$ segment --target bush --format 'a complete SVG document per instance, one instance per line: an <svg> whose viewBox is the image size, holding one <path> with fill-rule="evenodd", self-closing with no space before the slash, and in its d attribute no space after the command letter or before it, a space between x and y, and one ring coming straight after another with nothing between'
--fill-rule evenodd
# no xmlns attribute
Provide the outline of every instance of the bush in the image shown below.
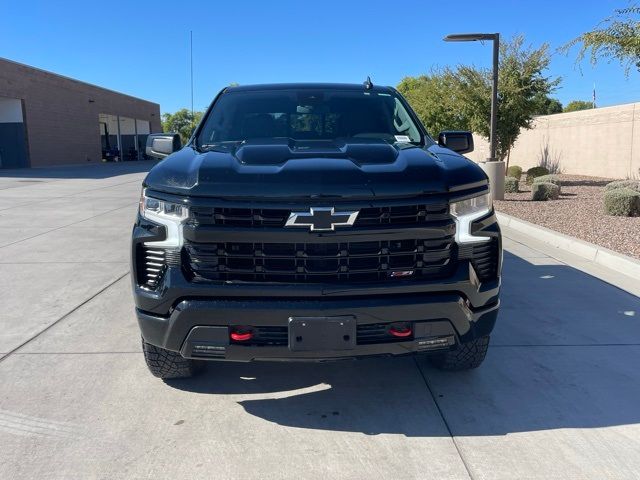
<svg viewBox="0 0 640 480"><path fill-rule="evenodd" d="M549 170L547 168L538 166L539 167L533 167L527 170L526 175L527 173L526 183L528 184L532 184L534 179L537 177L549 174Z"/></svg>
<svg viewBox="0 0 640 480"><path fill-rule="evenodd" d="M619 181L615 181L610 183L605 186L605 190L608 191L623 188L628 188L637 192L640 192L640 180L621 180Z"/></svg>
<svg viewBox="0 0 640 480"><path fill-rule="evenodd" d="M629 217L634 216L640 216L640 193L629 188L616 188L605 192L604 199L604 207L605 211L608 215L621 216L625 216Z"/></svg>
<svg viewBox="0 0 640 480"><path fill-rule="evenodd" d="M507 193L518 193L519 189L519 182L518 178L510 177L512 176L508 176L505 178L504 191Z"/></svg>
<svg viewBox="0 0 640 480"><path fill-rule="evenodd" d="M520 180L523 172L522 168L519 166L514 165L507 168L507 177L512 177L518 180Z"/></svg>
<svg viewBox="0 0 640 480"><path fill-rule="evenodd" d="M533 183L552 183L560 187L561 187L562 183L561 179L558 175L550 174L548 175L544 175L536 177L533 179Z"/></svg>
<svg viewBox="0 0 640 480"><path fill-rule="evenodd" d="M560 187L552 183L539 182L541 183L534 183L532 186L532 201L539 201L554 200L558 199L560 192Z"/></svg>

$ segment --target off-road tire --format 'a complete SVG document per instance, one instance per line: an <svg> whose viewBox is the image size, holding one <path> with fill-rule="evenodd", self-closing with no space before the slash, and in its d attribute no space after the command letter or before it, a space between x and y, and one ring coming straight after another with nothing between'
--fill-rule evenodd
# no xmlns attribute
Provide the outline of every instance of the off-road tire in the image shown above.
<svg viewBox="0 0 640 480"><path fill-rule="evenodd" d="M443 353L434 355L430 357L431 364L440 370L451 371L459 371L473 369L479 367L485 359L489 344L490 336L488 335L460 344L456 349Z"/></svg>
<svg viewBox="0 0 640 480"><path fill-rule="evenodd" d="M154 376L163 379L187 378L193 376L199 369L200 363L193 360L184 358L178 353L158 347L148 343L142 339L142 346L145 360L148 368Z"/></svg>

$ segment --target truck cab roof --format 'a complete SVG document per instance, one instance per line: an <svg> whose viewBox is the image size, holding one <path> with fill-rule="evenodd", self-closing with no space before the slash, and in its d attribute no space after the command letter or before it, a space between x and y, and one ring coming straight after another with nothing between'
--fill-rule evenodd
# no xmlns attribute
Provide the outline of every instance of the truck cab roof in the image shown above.
<svg viewBox="0 0 640 480"><path fill-rule="evenodd" d="M283 90L297 90L301 89L318 90L338 90L367 91L382 93L396 91L392 87L386 86L380 86L373 84L367 89L364 84L340 83L275 83L271 84L264 84L242 85L230 86L225 89L225 92L248 91Z"/></svg>

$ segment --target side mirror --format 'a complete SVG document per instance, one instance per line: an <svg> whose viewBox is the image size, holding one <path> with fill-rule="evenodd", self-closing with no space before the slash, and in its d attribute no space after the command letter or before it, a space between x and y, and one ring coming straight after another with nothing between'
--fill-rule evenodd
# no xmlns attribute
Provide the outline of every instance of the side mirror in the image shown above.
<svg viewBox="0 0 640 480"><path fill-rule="evenodd" d="M176 133L157 133L155 134L149 134L147 138L145 151L147 156L162 159L182 148L180 135Z"/></svg>
<svg viewBox="0 0 640 480"><path fill-rule="evenodd" d="M472 152L474 149L473 135L469 131L444 131L438 134L438 144L441 146L462 154Z"/></svg>

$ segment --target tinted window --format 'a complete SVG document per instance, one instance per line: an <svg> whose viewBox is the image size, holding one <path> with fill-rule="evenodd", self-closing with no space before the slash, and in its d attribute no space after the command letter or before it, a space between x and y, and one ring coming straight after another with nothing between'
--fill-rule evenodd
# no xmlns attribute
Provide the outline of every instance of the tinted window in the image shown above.
<svg viewBox="0 0 640 480"><path fill-rule="evenodd" d="M402 142L423 143L422 135L398 97L392 94L362 91L332 90L316 91L303 89L299 90L243 91L225 93L218 99L201 132L198 141L199 145L264 138L292 138L296 140L327 140L355 138L373 138L382 139L391 142Z"/></svg>

